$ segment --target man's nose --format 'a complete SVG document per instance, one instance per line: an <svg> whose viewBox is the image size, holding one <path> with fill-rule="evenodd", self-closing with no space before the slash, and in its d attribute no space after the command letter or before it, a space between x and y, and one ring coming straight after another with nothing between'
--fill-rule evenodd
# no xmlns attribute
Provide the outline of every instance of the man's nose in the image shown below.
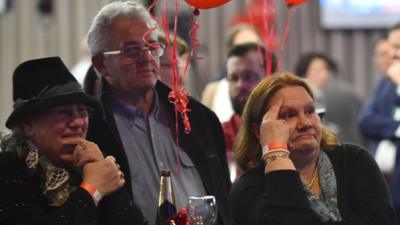
<svg viewBox="0 0 400 225"><path fill-rule="evenodd" d="M244 78L238 78L237 82L236 83L236 87L239 88L244 88L247 84L247 83Z"/></svg>
<svg viewBox="0 0 400 225"><path fill-rule="evenodd" d="M152 56L151 52L149 48L146 47L141 49L141 53L139 58L138 61L141 62L146 62L150 60Z"/></svg>

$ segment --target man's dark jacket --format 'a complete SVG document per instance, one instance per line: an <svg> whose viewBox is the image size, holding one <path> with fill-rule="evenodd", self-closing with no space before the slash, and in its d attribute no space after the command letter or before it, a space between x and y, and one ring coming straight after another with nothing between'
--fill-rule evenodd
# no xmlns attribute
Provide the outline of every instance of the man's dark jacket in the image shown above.
<svg viewBox="0 0 400 225"><path fill-rule="evenodd" d="M195 165L197 170L201 177L208 195L214 195L217 201L218 215L218 225L229 225L231 219L228 207L228 195L231 183L229 177L229 172L226 161L224 137L222 128L218 119L214 113L196 100L191 98L188 107L192 111L188 113L191 125L191 133L186 136L181 118L179 116L179 136L180 146L184 149ZM106 155L111 155L115 157L125 175L128 189L131 190L130 170L128 162L113 115L112 109L113 99L109 85L103 79L103 90L100 98L103 108L104 114L96 113L90 120L88 134L88 139L96 143ZM159 96L160 104L164 104L168 110L175 124L175 111L173 105L169 102L168 95L171 90L167 86L160 82L158 82L155 88Z"/></svg>

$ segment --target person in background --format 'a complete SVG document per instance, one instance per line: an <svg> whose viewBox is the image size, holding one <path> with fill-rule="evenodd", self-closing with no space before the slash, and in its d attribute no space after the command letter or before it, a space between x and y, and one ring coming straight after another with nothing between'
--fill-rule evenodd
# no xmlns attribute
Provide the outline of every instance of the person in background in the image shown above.
<svg viewBox="0 0 400 225"><path fill-rule="evenodd" d="M366 149L360 146L351 144L338 144L336 135L322 124L316 110L315 100L312 91L305 81L291 74L285 73L269 77L258 84L250 95L242 115L242 125L240 129L235 147L235 153L238 162L245 173L235 181L232 187L230 199L233 217L235 225L260 225L269 224L292 225L304 224L311 225L334 224L357 225L394 225L395 215L384 179L375 162Z"/></svg>
<svg viewBox="0 0 400 225"><path fill-rule="evenodd" d="M159 33L158 38L159 42L165 46L164 54L160 58L160 80L165 84L172 89L173 88L172 67L172 59L173 49L172 51L174 37L171 33L170 38L170 42L171 40L170 46L168 46L166 37L163 33ZM185 66L186 61L185 59L185 55L188 51L188 47L185 41L181 38L177 36L177 41L176 39L177 47L177 55L178 65L177 71L178 75L177 79L177 85L180 86L182 85L184 80L183 73L184 72L181 68Z"/></svg>
<svg viewBox="0 0 400 225"><path fill-rule="evenodd" d="M83 83L83 88L86 93L92 96L96 97L100 94L101 90L101 79L97 74L92 64L90 66L85 76Z"/></svg>
<svg viewBox="0 0 400 225"><path fill-rule="evenodd" d="M188 114L191 125L191 132L186 134L180 116L176 122L175 109L168 96L171 89L158 80L160 68L160 58L164 52L164 46L158 41L155 31L144 36L151 29L157 25L143 5L132 1L115 1L103 7L95 17L88 33L88 42L93 64L96 70L102 76L102 85L101 102L104 109L104 114L96 114L91 118L88 134L88 139L94 141L109 154L115 156L121 167L131 194L130 199L134 199L135 203L143 214L148 224L155 224L157 213L160 182L160 171L170 169L173 182L175 205L178 210L186 206L190 196L215 195L218 211L218 225L230 224L230 212L228 206L228 194L230 187L229 172L226 159L223 130L215 114L196 100L189 98L188 108L192 110Z"/></svg>
<svg viewBox="0 0 400 225"><path fill-rule="evenodd" d="M391 46L387 38L388 37L383 37L379 39L378 39L375 45L374 52L374 63L376 64L378 71L380 75L385 74L392 62L391 50Z"/></svg>
<svg viewBox="0 0 400 225"><path fill-rule="evenodd" d="M375 157L381 169L388 179L395 207L398 213L400 209L400 156L399 152L400 148L400 94L399 88L400 82L400 22L389 29L388 34L388 41L391 47L390 56L391 54L392 63L382 77L364 106L359 116L359 124L362 132L369 139L371 152Z"/></svg>
<svg viewBox="0 0 400 225"><path fill-rule="evenodd" d="M228 163L230 169L231 181L235 180L236 176L240 175L240 173L237 169L232 150L234 141L240 126L240 117L249 95L253 89L266 75L265 69L267 62L267 58L266 51L264 47L255 43L247 43L243 44L235 45L228 52L226 68L227 70L227 79L229 87L229 94L231 103L233 107L234 113L229 120L223 123L223 126L225 138ZM274 73L276 69L276 58L274 54L271 54L271 73L270 75ZM259 56L259 49L261 54Z"/></svg>
<svg viewBox="0 0 400 225"><path fill-rule="evenodd" d="M373 51L374 51L374 55L373 60L377 69L380 81L385 73L386 73L392 62L392 56L391 52L392 48L386 36L385 36L378 39L375 43ZM390 184L392 179L392 172L393 174L395 156L390 154L386 154L384 149L389 149L389 153L392 148L380 148L381 150L377 156L376 151L376 144L373 140L372 143L366 143L371 145L371 150L379 166L385 177L387 182ZM364 138L366 138L367 142L370 141L368 135L365 135ZM365 109L360 112L360 116L364 114ZM376 86L379 82L374 82ZM363 128L360 129L363 131Z"/></svg>
<svg viewBox="0 0 400 225"><path fill-rule="evenodd" d="M124 177L113 157L104 158L102 153L96 144L85 139L88 123L89 109L98 107L97 100L84 93L80 85L58 56L25 61L16 68L13 75L13 87L14 109L7 120L6 126L12 130L12 134L4 136L1 142L0 165L0 182L1 186L0 199L0 224L30 224L34 225L73 224L79 225L100 224L107 225L143 224L143 217L140 212L129 199L129 195L124 185Z"/></svg>
<svg viewBox="0 0 400 225"><path fill-rule="evenodd" d="M214 111L217 115L221 123L228 121L234 113L230 100L229 93L228 81L226 77L227 74L226 67L224 67L218 77L219 80L211 82L206 85L202 94L201 101L202 103ZM261 43L261 40L256 30L252 26L245 24L238 24L228 30L227 41L227 49L230 50L234 45L248 43Z"/></svg>
<svg viewBox="0 0 400 225"><path fill-rule="evenodd" d="M306 81L313 91L316 101L318 113L320 113L319 110L325 109L324 116L324 122L333 132L337 134L340 142L349 142L358 144L362 144L361 135L357 123L357 117L361 107L361 102L359 98L354 92L352 87L345 82L337 78L338 69L336 63L327 55L313 52L305 54L300 57L295 69L295 73L306 80Z"/></svg>
<svg viewBox="0 0 400 225"><path fill-rule="evenodd" d="M81 55L78 61L72 66L71 71L77 81L82 85L84 84L84 80L86 76L87 72L91 65L91 61L90 56L88 49L87 42L87 38L86 36L82 38L80 46L81 54Z"/></svg>

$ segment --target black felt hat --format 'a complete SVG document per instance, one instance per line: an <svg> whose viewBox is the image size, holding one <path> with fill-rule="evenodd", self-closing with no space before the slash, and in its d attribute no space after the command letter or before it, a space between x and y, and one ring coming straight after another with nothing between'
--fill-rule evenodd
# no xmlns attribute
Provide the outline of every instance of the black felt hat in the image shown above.
<svg viewBox="0 0 400 225"><path fill-rule="evenodd" d="M50 57L48 58L44 58L26 61L19 65L15 70L13 76L13 91L14 109L6 122L6 126L10 129L14 127L15 123L27 115L45 110L58 105L73 103L82 103L94 107L98 107L98 101L93 97L86 94L83 90L81 86L73 76L59 57Z"/></svg>

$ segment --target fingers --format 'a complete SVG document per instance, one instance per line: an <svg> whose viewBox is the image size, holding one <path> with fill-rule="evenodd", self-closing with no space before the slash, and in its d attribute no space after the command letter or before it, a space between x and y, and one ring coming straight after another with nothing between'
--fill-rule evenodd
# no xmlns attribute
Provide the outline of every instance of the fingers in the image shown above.
<svg viewBox="0 0 400 225"><path fill-rule="evenodd" d="M279 112L281 107L283 103L283 101L281 100L279 100L275 103L277 104L272 105L265 115L263 119L270 119L274 120L279 119Z"/></svg>
<svg viewBox="0 0 400 225"><path fill-rule="evenodd" d="M118 188L122 187L125 183L125 175L120 169L120 165L117 163L116 162L115 158L112 156L108 156L104 159L107 160L111 161L114 166L115 166L118 176L116 179L118 180Z"/></svg>
<svg viewBox="0 0 400 225"><path fill-rule="evenodd" d="M119 172L120 179L124 179L125 175L124 174L120 169Z"/></svg>
<svg viewBox="0 0 400 225"><path fill-rule="evenodd" d="M86 164L91 162L95 162L104 159L104 158L100 150L96 144L92 142L86 140L82 140L77 144L75 145L75 149L73 153L73 160L75 164L78 168L81 168Z"/></svg>
<svg viewBox="0 0 400 225"><path fill-rule="evenodd" d="M124 186L125 182L126 182L124 178L121 178L119 181L118 188L122 188L120 187Z"/></svg>
<svg viewBox="0 0 400 225"><path fill-rule="evenodd" d="M125 183L125 177L124 173L120 170L120 166L116 163L115 158L111 156L107 156L105 159L95 162L91 163L87 163L87 164L83 166L83 180L91 184L96 187L99 191L101 193L105 196L117 190L122 187Z"/></svg>
<svg viewBox="0 0 400 225"><path fill-rule="evenodd" d="M85 139L81 138L63 138L62 140L62 144L65 145L70 145L75 146L82 143L86 141Z"/></svg>
<svg viewBox="0 0 400 225"><path fill-rule="evenodd" d="M119 184L118 188L122 187L125 183L125 177L124 173L120 170L119 171L119 165L117 164L115 165L118 165L118 168L120 177Z"/></svg>
<svg viewBox="0 0 400 225"><path fill-rule="evenodd" d="M117 169L119 177L122 180L124 180L125 176L123 172L121 171L120 166L117 162L116 164L116 161L114 157L112 156L108 156L104 159L107 160L111 161L114 164L116 169Z"/></svg>
<svg viewBox="0 0 400 225"><path fill-rule="evenodd" d="M289 128L286 120L279 118L279 113L281 109L283 104L283 100L278 100L273 104L265 114L261 123L260 128L259 134L260 138L259 139L261 146L274 142L278 141L283 142L287 142L289 134Z"/></svg>

